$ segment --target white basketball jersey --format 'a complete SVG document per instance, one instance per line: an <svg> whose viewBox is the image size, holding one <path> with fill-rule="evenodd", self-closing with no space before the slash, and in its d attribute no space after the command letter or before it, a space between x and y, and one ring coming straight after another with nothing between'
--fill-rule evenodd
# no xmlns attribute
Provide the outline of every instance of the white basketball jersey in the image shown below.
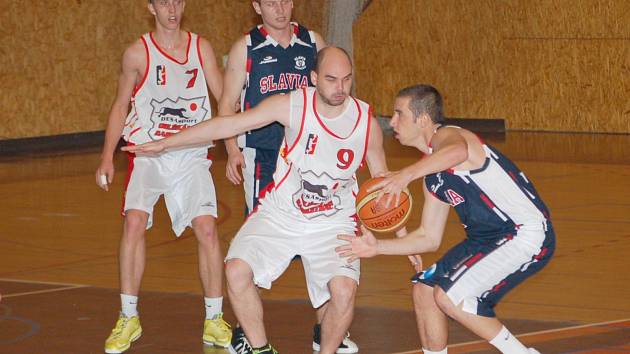
<svg viewBox="0 0 630 354"><path fill-rule="evenodd" d="M141 38L147 52L147 60L145 73L142 82L135 88L131 101L131 110L126 120L123 135L125 140L134 144L139 144L164 138L210 118L211 112L207 86L202 66L199 49L199 36L189 32L186 61L181 62L172 57L160 48L154 38L152 33L146 33Z"/></svg>
<svg viewBox="0 0 630 354"><path fill-rule="evenodd" d="M291 127L286 128L284 145L279 155L272 190L261 199L263 205L270 203L294 216L303 219L316 219L322 223L354 222L357 183L355 174L365 157L370 126L370 108L368 104L353 97L347 98L345 111L336 118L326 118L319 115L315 108L317 96L315 88L311 87L291 92Z"/></svg>

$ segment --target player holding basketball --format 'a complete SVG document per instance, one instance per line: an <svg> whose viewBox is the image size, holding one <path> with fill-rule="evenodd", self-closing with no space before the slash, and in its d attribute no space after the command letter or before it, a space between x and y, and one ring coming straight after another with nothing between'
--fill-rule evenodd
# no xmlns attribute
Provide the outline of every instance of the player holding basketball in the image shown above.
<svg viewBox="0 0 630 354"><path fill-rule="evenodd" d="M264 328L262 303L256 287L270 288L272 282L284 272L294 255L300 255L304 265L309 295L314 308L329 302L323 317L320 354L335 354L352 320L354 300L360 273L358 261L347 263L336 254L335 247L341 245L335 234L355 232L356 223L354 217L356 184L355 173L365 157L371 173L375 175L387 171L382 144L382 133L367 104L349 96L352 84L352 64L346 52L339 48L329 47L320 51L315 71L311 71L311 78L315 86L268 98L252 109L231 117L218 117L165 139L139 146L130 146L122 149L142 153L157 153L177 147L193 145L231 136L276 122L285 126L285 136L273 183L267 190L255 212L251 214L232 242L227 256L226 274L230 299L235 313L256 353L277 353L268 343Z"/></svg>
<svg viewBox="0 0 630 354"><path fill-rule="evenodd" d="M219 115L233 115L240 101L241 112L252 108L265 98L280 93L285 93L312 85L309 74L315 65L318 51L327 45L319 34L291 21L293 4L292 0L253 0L252 5L257 14L261 16L262 24L255 27L234 44L229 54L225 73L223 94L219 103ZM272 183L278 155L284 134L284 127L276 122L267 126L250 131L236 138L230 138L225 140L228 157L226 168L226 177L234 184L243 183L247 215L258 206L260 192ZM249 354L252 350L240 326L235 326L230 350L239 354ZM320 342L320 324L327 304L317 309L317 323L314 327L313 350L319 350ZM341 343L337 353L358 353L358 346L347 337ZM242 177L238 167L242 167Z"/></svg>
<svg viewBox="0 0 630 354"><path fill-rule="evenodd" d="M145 263L145 246L144 231L152 225L153 207L160 195L164 195L174 231L178 237L187 226L192 226L198 242L199 271L205 297L206 315L202 340L209 345L229 346L232 331L222 317L222 284L223 264L216 226L217 206L213 182L209 170L211 162L207 157L207 145L168 153L158 157L135 156L131 154L123 210L125 218L119 258L122 309L118 320L105 344L105 353L123 353L142 333L137 308L139 290ZM116 97L111 109L100 166L96 172L96 183L106 191L114 176L113 154L122 133L130 145L157 140L209 119L211 115L208 92L208 85L215 97L220 97L222 89L222 78L210 43L197 35L179 29L185 5L183 0L149 0L148 9L155 18L155 31L144 35L124 52ZM127 113L131 101L131 112Z"/></svg>
<svg viewBox="0 0 630 354"><path fill-rule="evenodd" d="M339 236L349 243L337 249L350 262L380 254L399 255L432 252L438 249L441 242L450 207L454 208L465 228L468 238L451 249L435 264L411 278L414 285L412 294L419 333L424 353L447 353L447 316L454 319L490 343L503 353L517 354L538 353L535 349L527 348L496 319L493 308L506 293L545 266L549 261L555 249L555 237L547 208L528 179L508 158L467 130L445 125L442 113L442 98L436 89L427 85L417 85L401 90L396 99L391 124L398 140L404 145L415 147L427 155L416 163L390 175L382 182L374 186L374 190L382 187L382 192L397 195L413 180L424 177L423 191L425 200L420 227L403 238L388 240L377 240L364 228L364 237Z"/></svg>

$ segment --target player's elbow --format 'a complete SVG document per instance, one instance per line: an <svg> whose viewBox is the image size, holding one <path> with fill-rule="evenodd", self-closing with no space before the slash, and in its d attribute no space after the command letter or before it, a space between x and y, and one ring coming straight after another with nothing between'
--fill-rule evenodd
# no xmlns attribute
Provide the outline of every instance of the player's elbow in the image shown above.
<svg viewBox="0 0 630 354"><path fill-rule="evenodd" d="M426 244L426 250L425 248L424 252L434 252L438 250L440 246L440 241L438 238L434 237L430 237L430 235L426 235L428 236L424 239L426 240L425 246Z"/></svg>
<svg viewBox="0 0 630 354"><path fill-rule="evenodd" d="M468 160L469 155L468 153L468 149L466 144L460 144L462 145L457 145L451 152L451 157L455 164L456 165L460 164Z"/></svg>

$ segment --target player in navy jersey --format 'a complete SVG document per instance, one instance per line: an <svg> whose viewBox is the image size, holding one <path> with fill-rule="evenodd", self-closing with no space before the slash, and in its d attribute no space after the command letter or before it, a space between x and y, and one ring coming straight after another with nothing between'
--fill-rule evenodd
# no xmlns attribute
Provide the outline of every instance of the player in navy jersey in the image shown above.
<svg viewBox="0 0 630 354"><path fill-rule="evenodd" d="M291 21L293 3L289 0L254 0L252 4L257 14L261 16L262 24L253 28L236 42L230 50L224 78L224 91L219 103L219 115L233 115L239 108L243 111L253 108L265 98L280 93L285 93L312 85L309 72L314 68L318 51L327 45L319 34ZM253 130L238 137L224 140L229 157L226 167L226 177L234 184L243 183L247 215L258 206L260 193L272 182L280 146L284 137L284 126L275 122L267 126ZM231 351L247 353L251 351L242 330L235 325ZM319 329L326 304L317 311L317 323L314 328L313 345L314 350L318 349L320 340ZM338 353L357 353L358 347L347 337L340 346Z"/></svg>
<svg viewBox="0 0 630 354"><path fill-rule="evenodd" d="M427 85L418 85L401 90L396 99L391 123L397 139L404 145L415 147L427 155L416 163L389 175L371 190L382 189L381 193L391 193L388 202L396 202L402 189L415 179L424 177L423 191L425 200L420 227L403 238L391 240L377 240L363 227L364 237L338 236L349 243L336 250L350 261L379 254L399 255L432 252L438 249L442 239L450 207L454 208L466 230L467 238L451 249L433 265L411 278L414 285L412 293L420 338L425 353L447 353L448 315L490 343L503 353L517 354L538 353L534 348L527 348L510 333L495 316L493 308L507 292L544 267L550 259L555 249L555 238L548 210L529 180L508 158L467 130L445 125L442 113L442 98L436 89Z"/></svg>

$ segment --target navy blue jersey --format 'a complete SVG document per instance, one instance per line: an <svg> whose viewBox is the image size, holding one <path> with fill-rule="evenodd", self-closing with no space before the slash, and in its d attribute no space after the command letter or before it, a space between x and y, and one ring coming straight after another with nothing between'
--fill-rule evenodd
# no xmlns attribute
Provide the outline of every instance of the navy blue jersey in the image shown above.
<svg viewBox="0 0 630 354"><path fill-rule="evenodd" d="M317 49L314 35L304 27L296 23L291 23L294 34L288 47L284 48L275 41L266 31L262 25L257 26L247 34L247 78L242 95L242 110L246 110L255 106L266 97L280 93L285 93L312 85L310 78L310 71L314 68L316 63ZM239 145L259 149L279 150L284 134L284 127L277 122L249 132L239 138Z"/></svg>
<svg viewBox="0 0 630 354"><path fill-rule="evenodd" d="M513 162L494 148L484 143L483 147L486 154L485 164L477 170L463 171L448 170L426 176L425 180L426 186L431 193L440 200L453 206L465 228L468 238L485 240L500 238L508 234L513 234L520 228L529 226L539 228L549 217L549 211L531 183Z"/></svg>

